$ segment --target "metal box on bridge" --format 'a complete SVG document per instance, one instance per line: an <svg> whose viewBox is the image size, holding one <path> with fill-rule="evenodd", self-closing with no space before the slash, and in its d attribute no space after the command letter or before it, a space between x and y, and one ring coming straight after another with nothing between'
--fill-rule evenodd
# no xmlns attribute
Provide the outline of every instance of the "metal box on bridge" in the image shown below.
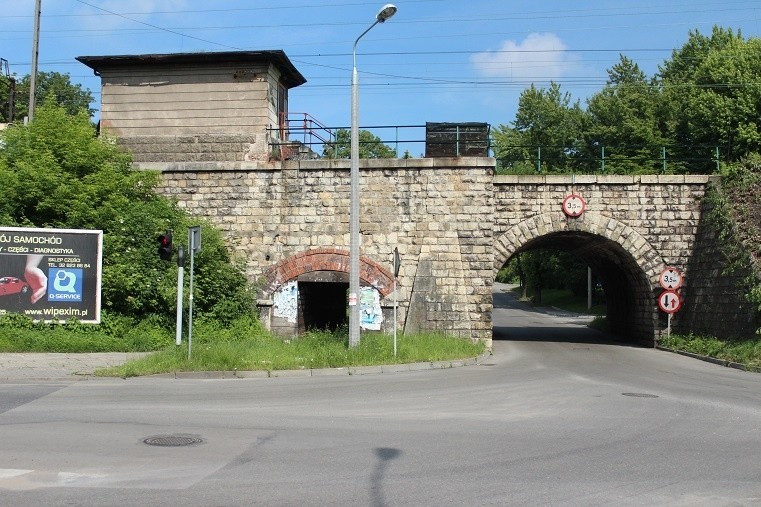
<svg viewBox="0 0 761 507"><path fill-rule="evenodd" d="M463 123L440 123L426 122L426 157L448 157L471 156L483 157L488 156L489 148L489 135L490 129L489 124L473 122Z"/></svg>

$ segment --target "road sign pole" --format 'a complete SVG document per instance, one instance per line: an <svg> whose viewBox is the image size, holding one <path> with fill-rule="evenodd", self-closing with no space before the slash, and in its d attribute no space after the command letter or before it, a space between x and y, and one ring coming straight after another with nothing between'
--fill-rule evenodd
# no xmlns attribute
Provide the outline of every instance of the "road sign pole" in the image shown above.
<svg viewBox="0 0 761 507"><path fill-rule="evenodd" d="M194 267L194 259L195 253L201 251L201 227L199 226L188 227L188 241L190 252L190 270L189 293L189 312L188 335L188 360L191 360L192 342L193 305L194 295L193 287Z"/></svg>
<svg viewBox="0 0 761 507"><path fill-rule="evenodd" d="M184 302L183 296L184 282L184 250L182 246L178 247L178 271L177 294L176 325L176 344L178 347L181 343L182 331L183 301Z"/></svg>
<svg viewBox="0 0 761 507"><path fill-rule="evenodd" d="M396 285L401 263L401 259L397 246L394 250L392 255L393 259L392 263L394 272L393 285L394 300L393 301L393 321L394 331L393 335L394 349L394 357L397 357L397 305L398 307Z"/></svg>
<svg viewBox="0 0 761 507"><path fill-rule="evenodd" d="M192 356L192 335L193 313L193 299L194 301L193 292L194 264L194 254L195 250L193 246L193 237L191 234L190 241L190 267L189 290L189 309L188 332L188 360L190 360Z"/></svg>
<svg viewBox="0 0 761 507"><path fill-rule="evenodd" d="M672 313L668 313L667 316L667 339L671 340L670 339L671 331L671 327Z"/></svg>
<svg viewBox="0 0 761 507"><path fill-rule="evenodd" d="M394 357L398 356L397 355L397 305L396 282L396 277L394 277L393 286L394 298L393 305L393 320L394 328L393 337L394 353Z"/></svg>

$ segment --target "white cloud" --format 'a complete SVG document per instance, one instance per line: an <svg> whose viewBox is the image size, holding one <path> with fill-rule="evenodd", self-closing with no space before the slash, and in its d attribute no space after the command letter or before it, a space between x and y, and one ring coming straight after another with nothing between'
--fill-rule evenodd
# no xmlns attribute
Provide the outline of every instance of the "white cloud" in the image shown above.
<svg viewBox="0 0 761 507"><path fill-rule="evenodd" d="M521 43L509 40L503 42L498 51L487 51L471 56L471 62L479 74L486 77L493 77L540 81L559 78L571 71L578 63L578 58L568 52L567 47L557 35L550 33L531 33Z"/></svg>
<svg viewBox="0 0 761 507"><path fill-rule="evenodd" d="M167 17L153 13L160 12L171 12L176 11L181 16L183 8L187 6L186 0L132 0L128 3L121 0L88 0L87 3L100 9L77 3L77 11L81 14L97 14L88 18L82 18L81 25L91 29L142 28L146 27L137 21L146 22L162 26L172 24L164 19L179 20L179 15ZM106 11L123 15L124 17L116 15L109 15Z"/></svg>

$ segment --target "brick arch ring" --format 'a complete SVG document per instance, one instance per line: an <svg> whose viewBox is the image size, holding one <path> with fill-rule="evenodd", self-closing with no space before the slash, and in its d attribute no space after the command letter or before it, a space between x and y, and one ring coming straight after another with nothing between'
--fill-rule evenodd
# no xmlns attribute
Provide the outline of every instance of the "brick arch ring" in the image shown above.
<svg viewBox="0 0 761 507"><path fill-rule="evenodd" d="M513 226L493 241L495 246L493 269L495 278L497 273L518 249L533 239L552 233L570 231L580 231L603 237L620 245L624 250L630 254L652 285L657 285L659 274L663 266L663 258L651 244L639 233L628 225L609 217L596 213L586 212L581 218L568 218L559 213L544 213L525 220Z"/></svg>
<svg viewBox="0 0 761 507"><path fill-rule="evenodd" d="M266 296L272 295L281 285L298 277L303 274L315 271L334 271L350 273L350 260L348 251L334 248L317 248L298 253L281 261L265 270L263 274L265 281L263 292ZM393 292L393 274L379 264L365 257L360 257L360 280L378 290L383 298Z"/></svg>

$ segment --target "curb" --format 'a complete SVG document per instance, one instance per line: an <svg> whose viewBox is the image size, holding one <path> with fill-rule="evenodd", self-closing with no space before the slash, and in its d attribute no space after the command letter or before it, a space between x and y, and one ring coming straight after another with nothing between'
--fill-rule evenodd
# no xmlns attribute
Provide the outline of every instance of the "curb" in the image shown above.
<svg viewBox="0 0 761 507"><path fill-rule="evenodd" d="M221 371L178 371L170 373L159 373L142 377L131 377L123 379L138 378L162 378L207 380L257 378L280 378L319 377L339 377L355 375L380 375L384 374L431 370L443 370L451 368L461 368L467 366L478 366L493 354L488 350L479 356L465 359L455 359L447 361L434 361L422 363L410 363L368 366L344 366L340 368L306 368L298 370L243 370ZM95 378L104 379L121 377L98 377L88 376L88 378Z"/></svg>
<svg viewBox="0 0 761 507"><path fill-rule="evenodd" d="M752 366L741 363L715 358L685 351L664 347L656 344L655 348L664 351L674 353L688 357L717 365L753 373L761 373L761 367Z"/></svg>
<svg viewBox="0 0 761 507"><path fill-rule="evenodd" d="M398 364L316 369L278 370L262 370L202 371L182 371L134 377L110 377L98 376L86 369L82 369L81 363L77 363L77 369L71 368L68 373L60 372L53 372L42 369L38 372L33 371L26 375L15 375L10 371L0 369L0 383L16 382L75 382L109 380L128 380L136 378L200 379L233 379L256 378L295 377L341 376L353 376L387 374L416 371L443 369L479 365L492 355L492 351L487 349L484 353L476 357L444 361Z"/></svg>
<svg viewBox="0 0 761 507"><path fill-rule="evenodd" d="M491 356L491 351L486 351L482 355L472 358L444 361L367 366L314 369L282 370L218 371L173 372L132 378L161 378L184 379L232 379L255 378L289 378L339 376L359 376L446 369L478 365ZM114 377L96 377L100 378L116 378Z"/></svg>

